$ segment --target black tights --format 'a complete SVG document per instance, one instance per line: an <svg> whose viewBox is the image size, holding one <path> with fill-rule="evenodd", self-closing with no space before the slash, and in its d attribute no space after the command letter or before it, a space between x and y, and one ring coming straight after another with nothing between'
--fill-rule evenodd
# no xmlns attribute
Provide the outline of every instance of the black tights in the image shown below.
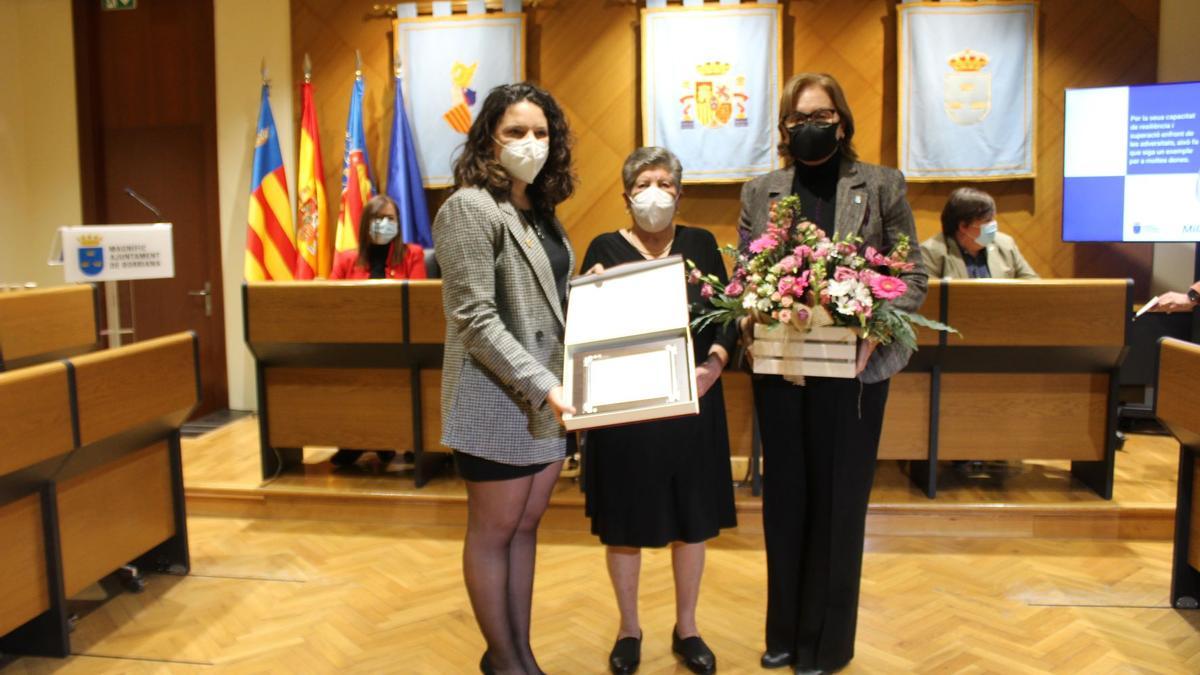
<svg viewBox="0 0 1200 675"><path fill-rule="evenodd" d="M561 469L562 461L551 464L536 474L506 481L467 482L468 502L468 523L463 556L464 578L475 615L487 644L488 660L497 673L541 674L529 644L533 582L536 551L537 528Z"/></svg>

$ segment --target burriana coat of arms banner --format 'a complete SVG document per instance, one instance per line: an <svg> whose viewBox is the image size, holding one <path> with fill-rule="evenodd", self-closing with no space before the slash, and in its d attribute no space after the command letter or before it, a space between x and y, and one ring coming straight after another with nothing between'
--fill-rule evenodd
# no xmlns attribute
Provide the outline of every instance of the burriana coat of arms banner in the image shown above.
<svg viewBox="0 0 1200 675"><path fill-rule="evenodd" d="M743 181L780 167L775 140L781 84L781 6L752 4L654 8L641 10L643 144L668 148L681 159L684 183L714 183Z"/></svg>
<svg viewBox="0 0 1200 675"><path fill-rule="evenodd" d="M521 81L525 79L524 38L524 15L518 12L437 17L399 18L395 23L396 54L403 69L404 98L412 128L414 143L425 187L446 187L453 184L452 160L466 139L466 135L488 92L495 86Z"/></svg>
<svg viewBox="0 0 1200 675"><path fill-rule="evenodd" d="M1038 7L1036 0L1021 1L972 2L918 2L899 5L898 72L899 127L898 140L899 167L910 181L993 180L1034 177L1036 168L1035 144L1037 76L1036 42Z"/></svg>

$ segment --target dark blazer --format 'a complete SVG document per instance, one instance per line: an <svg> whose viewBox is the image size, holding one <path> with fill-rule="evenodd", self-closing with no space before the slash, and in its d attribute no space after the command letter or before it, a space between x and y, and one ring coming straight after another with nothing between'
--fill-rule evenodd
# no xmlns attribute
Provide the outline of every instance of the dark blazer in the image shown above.
<svg viewBox="0 0 1200 675"><path fill-rule="evenodd" d="M443 308L447 320L441 392L442 444L463 452L512 465L526 465L559 460L565 455L565 434L545 400L548 390L562 382L564 316L551 265L536 234L508 201L497 201L488 191L478 188L460 188L441 206L433 225L436 256L443 280ZM567 244L572 270L575 258L563 227L555 218L554 227Z"/></svg>
<svg viewBox="0 0 1200 675"><path fill-rule="evenodd" d="M916 311L920 306L927 291L927 273L922 262L911 209L906 200L906 185L903 175L895 169L843 159L836 188L835 233L839 235L857 234L869 245L886 254L902 235L908 235L913 250L909 261L915 263L914 270L899 275L908 285L907 293L892 302L899 310ZM747 242L761 233L765 228L771 203L792 194L794 168L788 167L756 178L744 185L741 196L741 211L739 223L740 241ZM859 379L867 384L884 381L904 368L913 352L896 343L876 348Z"/></svg>

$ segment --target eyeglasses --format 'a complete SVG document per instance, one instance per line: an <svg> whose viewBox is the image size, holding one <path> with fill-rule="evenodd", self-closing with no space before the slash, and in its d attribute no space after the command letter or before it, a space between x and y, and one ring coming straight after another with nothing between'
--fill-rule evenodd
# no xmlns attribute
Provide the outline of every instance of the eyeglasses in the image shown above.
<svg viewBox="0 0 1200 675"><path fill-rule="evenodd" d="M836 110L831 108L820 108L808 113L804 113L796 111L789 114L784 120L785 126L790 128L800 125L812 123L821 124L829 124L834 122L838 119L838 114Z"/></svg>

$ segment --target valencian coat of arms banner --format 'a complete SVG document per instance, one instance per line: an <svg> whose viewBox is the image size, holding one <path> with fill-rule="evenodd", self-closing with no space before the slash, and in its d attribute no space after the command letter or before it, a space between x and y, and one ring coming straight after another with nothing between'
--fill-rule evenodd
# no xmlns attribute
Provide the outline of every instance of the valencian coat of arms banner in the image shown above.
<svg viewBox="0 0 1200 675"><path fill-rule="evenodd" d="M744 4L642 9L642 96L643 144L668 148L681 159L684 183L711 183L743 181L780 167L775 143L781 76L781 6Z"/></svg>
<svg viewBox="0 0 1200 675"><path fill-rule="evenodd" d="M518 12L437 17L399 18L395 22L396 52L403 70L404 98L412 128L414 145L425 187L446 187L453 184L452 158L466 139L466 135L488 92L495 86L522 81L525 77L524 42L524 15Z"/></svg>
<svg viewBox="0 0 1200 675"><path fill-rule="evenodd" d="M1034 177L1035 173L1036 85L1037 66L1036 47L1038 3L1034 1L982 1L974 2L918 2L899 5L898 71L899 103L899 167L910 181L967 180L993 180Z"/></svg>

